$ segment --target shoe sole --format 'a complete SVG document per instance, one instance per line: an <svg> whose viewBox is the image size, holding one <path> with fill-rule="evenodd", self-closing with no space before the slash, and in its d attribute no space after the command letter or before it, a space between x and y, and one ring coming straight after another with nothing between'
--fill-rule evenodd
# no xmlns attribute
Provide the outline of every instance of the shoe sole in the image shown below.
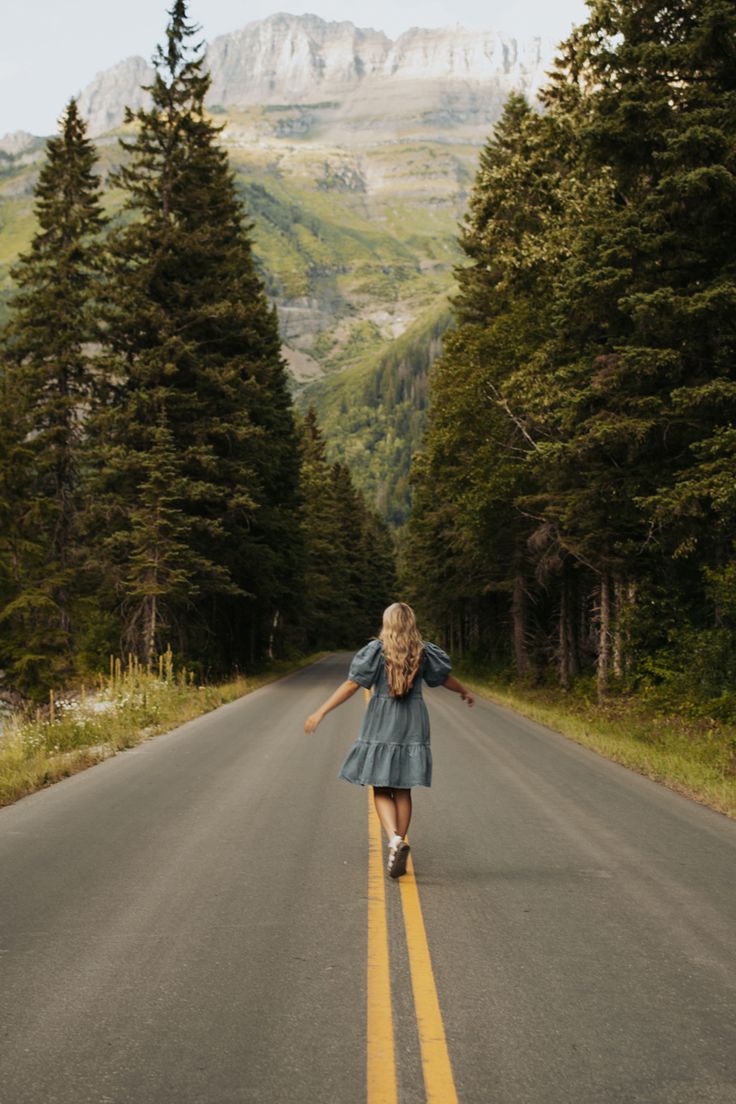
<svg viewBox="0 0 736 1104"><path fill-rule="evenodd" d="M388 875L393 878L398 878L403 875L406 871L407 862L410 851L410 846L404 843L399 845L397 849L393 865Z"/></svg>

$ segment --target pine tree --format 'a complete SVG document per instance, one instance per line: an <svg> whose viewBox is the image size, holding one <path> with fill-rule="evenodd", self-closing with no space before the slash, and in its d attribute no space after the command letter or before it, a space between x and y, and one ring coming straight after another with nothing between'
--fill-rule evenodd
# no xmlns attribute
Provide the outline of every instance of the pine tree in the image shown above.
<svg viewBox="0 0 736 1104"><path fill-rule="evenodd" d="M303 623L304 631L303 641L308 648L327 647L353 647L377 631L383 610L396 592L395 556L392 538L384 521L368 507L362 494L356 489L349 469L342 463L328 463L323 435L314 408L309 407L301 424L301 520L305 554Z"/></svg>
<svg viewBox="0 0 736 1104"><path fill-rule="evenodd" d="M132 548L133 512L150 473L135 461L153 448L162 423L171 436L168 458L179 510L190 519L178 548L182 559L171 579L188 577L192 564L198 564L197 597L174 586L162 596L179 625L182 647L219 668L262 655L275 617L288 620L298 587L299 562L297 508L298 450L275 312L269 305L254 266L250 240L226 154L217 144L218 130L205 115L204 100L210 83L200 46L191 44L197 29L188 23L185 0L177 0L170 12L165 45L156 52L151 108L126 115L138 127L135 137L122 143L129 156L115 180L127 193L128 221L110 236L111 272L107 303L107 389L101 396L96 432L102 454L111 447L131 454L120 478L107 463L99 497L108 503L109 547ZM141 627L136 650L148 651L151 637ZM126 617L124 632L130 640L134 622ZM131 565L116 565L129 578Z"/></svg>
<svg viewBox="0 0 736 1104"><path fill-rule="evenodd" d="M383 611L391 602L399 600L400 594L397 567L397 542L387 522L381 515L366 507L363 522L361 538L362 555L360 609L363 620L361 638L376 634L382 622Z"/></svg>
<svg viewBox="0 0 736 1104"><path fill-rule="evenodd" d="M470 263L456 270L460 291L454 302L458 325L446 340L444 353L432 368L429 424L422 457L414 466L415 497L404 574L410 587L415 555L421 554L420 578L431 579L425 617L440 630L446 643L459 652L482 643L497 656L500 648L513 655L519 674L531 672L529 595L533 565L528 542L541 521L530 497L537 487L534 463L536 448L524 401L517 386L509 393L510 383L549 337L551 285L560 242L555 237L564 205L562 186L566 171L566 151L556 120L534 114L522 96L512 95L482 155L460 243Z"/></svg>
<svg viewBox="0 0 736 1104"><path fill-rule="evenodd" d="M381 623L382 613L396 591L395 553L392 540L386 523L368 507L362 494L356 489L350 470L346 465L334 463L329 471L341 536L342 558L346 568L346 595L348 603L348 616L343 626L342 641L347 646L375 633Z"/></svg>
<svg viewBox="0 0 736 1104"><path fill-rule="evenodd" d="M305 644L309 648L341 646L351 615L350 575L345 555L343 530L323 437L314 408L310 407L304 417L302 427L300 480L301 520L305 551L303 624L305 628Z"/></svg>
<svg viewBox="0 0 736 1104"><path fill-rule="evenodd" d="M192 485L180 472L172 434L161 414L161 422L152 431L150 448L134 459L139 467L138 501L130 511L128 528L113 533L106 542L107 562L124 565L113 579L120 597L126 634L122 642L126 648L137 651L145 663L152 663L164 638L177 643L181 651L185 651L186 627L175 619L177 612L182 610L184 617L192 609L203 585L213 584L226 590L230 589L227 570L200 559L191 536L200 521L182 510L181 501L191 500ZM107 461L119 468L132 458L129 450L119 453L112 449Z"/></svg>
<svg viewBox="0 0 736 1104"><path fill-rule="evenodd" d="M83 590L79 490L85 443L84 419L89 407L93 378L92 342L98 337L95 302L101 264L100 233L105 224L100 203L95 149L86 137L86 127L72 98L61 120L59 134L47 142L46 156L35 191L38 227L29 252L21 256L11 272L18 289L12 301L12 317L4 336L6 348L2 401L0 507L4 515L0 551L6 601L0 619L0 646L11 683L24 694L40 693L72 675L79 628L74 619Z"/></svg>

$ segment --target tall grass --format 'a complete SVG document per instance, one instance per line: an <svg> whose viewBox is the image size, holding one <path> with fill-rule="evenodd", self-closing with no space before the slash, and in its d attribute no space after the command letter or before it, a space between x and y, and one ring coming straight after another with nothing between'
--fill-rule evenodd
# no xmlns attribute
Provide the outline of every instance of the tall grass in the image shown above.
<svg viewBox="0 0 736 1104"><path fill-rule="evenodd" d="M280 661L251 676L243 675L223 684L200 685L186 667L176 670L171 649L158 657L157 670L148 670L131 654L126 665L111 657L109 672L96 678L93 687L82 686L77 693L61 695L51 692L48 706L33 713L17 713L6 719L0 741L0 806L8 804L49 784L244 695L319 657L314 655L290 662Z"/></svg>
<svg viewBox="0 0 736 1104"><path fill-rule="evenodd" d="M736 818L736 727L716 720L663 711L641 696L613 697L601 704L597 703L593 685L587 694L582 679L577 693L568 694L556 688L530 686L460 666L460 677L471 688L601 754L731 817Z"/></svg>

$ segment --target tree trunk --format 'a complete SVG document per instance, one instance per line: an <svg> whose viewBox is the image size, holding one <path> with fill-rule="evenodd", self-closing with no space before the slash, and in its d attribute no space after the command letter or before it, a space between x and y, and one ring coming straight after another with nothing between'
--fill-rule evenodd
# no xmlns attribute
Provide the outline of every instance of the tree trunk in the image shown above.
<svg viewBox="0 0 736 1104"><path fill-rule="evenodd" d="M623 627L622 623L625 606L625 600L626 588L620 576L616 575L614 579L613 591L614 601L614 607L612 638L612 667L614 675L618 678L622 678L624 671L624 650Z"/></svg>
<svg viewBox="0 0 736 1104"><path fill-rule="evenodd" d="M522 574L517 574L514 578L513 582L511 611L512 615L512 638L514 657L517 673L521 678L528 675L531 667L527 648L527 604L525 582Z"/></svg>
<svg viewBox="0 0 736 1104"><path fill-rule="evenodd" d="M591 607L591 597L587 587L579 588L577 611L577 619L575 635L578 647L578 654L584 656L583 662L587 663L590 652L591 634L593 623L593 613Z"/></svg>
<svg viewBox="0 0 736 1104"><path fill-rule="evenodd" d="M480 618L480 614L477 607L474 614L473 633L473 644L476 648L480 645L481 630L480 625L481 623Z"/></svg>
<svg viewBox="0 0 736 1104"><path fill-rule="evenodd" d="M597 677L597 689L599 702L605 697L609 688L610 667L611 659L611 614L610 591L610 578L605 574L601 576L599 591L599 615L598 638Z"/></svg>
<svg viewBox="0 0 736 1104"><path fill-rule="evenodd" d="M563 567L561 582L558 633L558 675L560 684L566 691L570 686L570 678L567 623L568 617L568 601L566 573Z"/></svg>
<svg viewBox="0 0 736 1104"><path fill-rule="evenodd" d="M580 650L580 641L578 633L578 623L577 608L580 603L578 595L578 575L568 573L567 578L568 602L567 601L568 612L567 621L569 670L571 682L580 674L581 667Z"/></svg>
<svg viewBox="0 0 736 1104"><path fill-rule="evenodd" d="M630 622L626 626L624 633L624 673L629 674L632 667L631 642L631 627ZM637 585L635 581L629 581L626 586L626 603L627 609L632 610L636 604L637 592Z"/></svg>
<svg viewBox="0 0 736 1104"><path fill-rule="evenodd" d="M574 591L567 566L562 567L558 637L559 642L558 659L559 680L562 687L568 690L579 671L579 664L574 619L575 606L574 597Z"/></svg>
<svg viewBox="0 0 736 1104"><path fill-rule="evenodd" d="M251 615L249 627L249 663L252 667L255 662L256 652L256 623L254 611L251 611Z"/></svg>
<svg viewBox="0 0 736 1104"><path fill-rule="evenodd" d="M147 664L151 664L155 651L155 646L157 626L157 597L155 593L149 596L146 601L144 619L144 660Z"/></svg>
<svg viewBox="0 0 736 1104"><path fill-rule="evenodd" d="M273 648L274 644L275 634L279 624L280 616L279 610L276 610L273 615L271 630L269 635L268 652L268 657L272 662L274 658L274 652Z"/></svg>

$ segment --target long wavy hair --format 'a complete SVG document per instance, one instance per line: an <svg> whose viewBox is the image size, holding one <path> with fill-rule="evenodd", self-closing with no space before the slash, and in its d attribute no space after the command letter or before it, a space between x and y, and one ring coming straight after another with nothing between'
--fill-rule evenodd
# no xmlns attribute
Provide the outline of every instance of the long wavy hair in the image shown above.
<svg viewBox="0 0 736 1104"><path fill-rule="evenodd" d="M384 610L382 629L378 637L382 643L383 652L389 691L392 696L399 698L405 697L409 692L419 669L422 656L423 641L418 629L414 612L410 606L402 602L395 602Z"/></svg>

